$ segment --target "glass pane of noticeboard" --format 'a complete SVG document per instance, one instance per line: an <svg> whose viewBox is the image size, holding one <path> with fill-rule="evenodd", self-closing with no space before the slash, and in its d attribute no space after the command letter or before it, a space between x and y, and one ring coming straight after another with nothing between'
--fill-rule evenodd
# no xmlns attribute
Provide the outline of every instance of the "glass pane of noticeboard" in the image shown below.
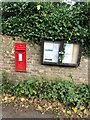
<svg viewBox="0 0 90 120"><path fill-rule="evenodd" d="M64 56L62 62L62 63L66 63L75 64L77 63L79 50L79 45L77 44L65 44L65 51Z"/></svg>
<svg viewBox="0 0 90 120"><path fill-rule="evenodd" d="M69 66L78 66L80 62L80 58L81 54L80 46L79 44L71 43L66 43L59 41L53 41L55 42L51 41L43 41L43 52L42 56L43 56L42 60L42 64L49 64L54 65Z"/></svg>
<svg viewBox="0 0 90 120"><path fill-rule="evenodd" d="M59 55L58 53L59 53L60 42L59 42L45 41L44 44L44 54L43 61L46 62L51 62L58 63L58 59Z"/></svg>

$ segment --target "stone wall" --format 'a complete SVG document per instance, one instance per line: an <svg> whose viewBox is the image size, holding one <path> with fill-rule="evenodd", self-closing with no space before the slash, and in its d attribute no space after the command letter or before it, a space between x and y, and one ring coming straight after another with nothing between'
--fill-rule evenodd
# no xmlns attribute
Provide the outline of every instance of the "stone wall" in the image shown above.
<svg viewBox="0 0 90 120"><path fill-rule="evenodd" d="M35 76L43 78L50 80L61 79L59 78L67 79L69 75L72 75L73 80L77 83L88 83L88 57L83 56L81 57L81 61L79 67L67 67L55 66L41 65L41 46L40 46L36 44L27 43L27 48L25 49L27 49L26 53L27 59L27 64L26 73L20 72L15 72L15 64L14 47L14 43L17 42L21 42L20 39L16 38L13 41L12 37L6 36L1 36L0 34L0 50L1 48L0 53L0 69L2 69L2 70L7 72L8 73L10 78L13 80L22 80L28 78L32 76ZM1 57L1 56L3 56L2 60Z"/></svg>

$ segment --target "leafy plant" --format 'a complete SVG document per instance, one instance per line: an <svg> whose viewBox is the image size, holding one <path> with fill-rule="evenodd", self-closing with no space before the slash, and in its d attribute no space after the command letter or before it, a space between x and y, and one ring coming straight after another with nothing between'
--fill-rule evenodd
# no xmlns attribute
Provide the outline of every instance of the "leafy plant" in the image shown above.
<svg viewBox="0 0 90 120"><path fill-rule="evenodd" d="M3 77L2 90L3 90L2 92L10 94L16 96L23 96L29 98L33 97L34 98L38 97L40 99L44 99L42 98L49 100L54 101L58 100L64 104L67 108L76 107L77 107L77 108L81 106L90 107L90 85L84 84L82 84L76 85L73 80L69 79L71 80L59 80L51 81L35 78L33 78L33 77L29 79L24 81L21 84L21 82L17 84L16 85L11 82L8 78L6 74L4 72Z"/></svg>
<svg viewBox="0 0 90 120"><path fill-rule="evenodd" d="M30 78L29 80L25 80L24 82L17 85L14 90L14 95L16 95L19 96L17 95L23 96L30 97L28 98L35 96L36 94L35 83L36 79L34 78Z"/></svg>
<svg viewBox="0 0 90 120"><path fill-rule="evenodd" d="M3 72L2 75L2 85L1 83L2 92L9 93L13 93L14 87L13 81L10 80L6 72Z"/></svg>
<svg viewBox="0 0 90 120"><path fill-rule="evenodd" d="M1 11L2 9L2 34L5 34L13 36L18 36L25 37L23 38L27 41L32 40L33 42L40 43L42 40L42 38L48 38L53 40L57 39L64 40L70 42L79 42L82 44L83 48L83 54L90 54L90 46L89 48L90 40L89 41L90 33L90 28L89 30L90 24L90 2L83 2L77 3L71 7L71 6L65 3L45 2L40 3L32 2L34 3L28 2L29 3L21 2L15 2L7 3L9 2L4 2L3 1ZM37 6L39 6L39 10L38 11Z"/></svg>

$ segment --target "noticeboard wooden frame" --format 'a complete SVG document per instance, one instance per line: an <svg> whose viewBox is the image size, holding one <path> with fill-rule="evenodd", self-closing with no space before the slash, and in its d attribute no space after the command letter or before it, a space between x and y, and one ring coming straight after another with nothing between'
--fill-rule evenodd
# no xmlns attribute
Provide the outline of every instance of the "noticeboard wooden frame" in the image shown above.
<svg viewBox="0 0 90 120"><path fill-rule="evenodd" d="M46 41L48 44L48 41L50 45L50 42L53 43L53 41L51 40L44 39L46 40L42 40L41 51L42 51L41 54L41 64L43 65L47 65L60 66L72 67L76 67L79 66L81 57L82 49L81 44L79 43L74 42L76 43L73 42L73 44L72 42L68 44L72 44L74 46L77 45L78 46L78 50L76 63L62 63L62 60L60 63L59 58L57 62L53 62L52 60L52 62L48 61L45 61L44 58L45 54L44 56L45 52L44 50L45 44ZM54 41L55 44L55 42L59 44L60 44L59 49L58 55L59 57L59 53L62 49L63 51L63 47L66 43L67 44L63 39L63 41L59 40L55 40L57 41ZM64 52L64 54L65 54L65 53Z"/></svg>

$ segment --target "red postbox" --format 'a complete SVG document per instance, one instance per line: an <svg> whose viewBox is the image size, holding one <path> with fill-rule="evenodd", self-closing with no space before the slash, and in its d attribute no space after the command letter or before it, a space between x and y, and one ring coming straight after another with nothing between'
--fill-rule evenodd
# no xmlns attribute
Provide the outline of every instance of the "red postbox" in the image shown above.
<svg viewBox="0 0 90 120"><path fill-rule="evenodd" d="M15 61L16 71L25 72L26 72L26 44L24 43L15 43Z"/></svg>

